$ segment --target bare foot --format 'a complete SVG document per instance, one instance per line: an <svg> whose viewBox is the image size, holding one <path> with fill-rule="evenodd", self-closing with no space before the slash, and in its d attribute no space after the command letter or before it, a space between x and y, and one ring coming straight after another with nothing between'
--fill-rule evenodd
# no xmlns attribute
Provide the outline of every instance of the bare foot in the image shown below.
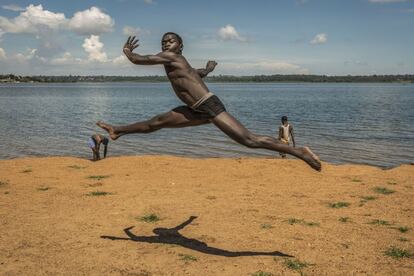
<svg viewBox="0 0 414 276"><path fill-rule="evenodd" d="M109 135L112 140L115 140L120 137L120 134L117 134L115 131L113 126L105 123L103 121L99 121L95 124L100 127L106 131L107 131Z"/></svg>
<svg viewBox="0 0 414 276"><path fill-rule="evenodd" d="M303 154L303 160L314 169L318 171L321 171L322 167L320 160L317 155L314 154L308 147L304 147L302 150Z"/></svg>

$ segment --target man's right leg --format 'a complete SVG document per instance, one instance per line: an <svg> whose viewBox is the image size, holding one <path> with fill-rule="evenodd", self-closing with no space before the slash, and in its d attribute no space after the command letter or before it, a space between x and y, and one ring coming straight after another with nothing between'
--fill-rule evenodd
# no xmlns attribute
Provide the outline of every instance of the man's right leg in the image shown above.
<svg viewBox="0 0 414 276"><path fill-rule="evenodd" d="M103 129L107 131L110 136L112 140L116 140L121 136L128 134L137 133L148 133L156 131L163 128L178 128L190 126L195 126L210 123L210 119L203 118L203 116L196 113L190 109L186 106L180 106L170 111L156 116L146 121L137 122L129 125L120 126L116 126L105 123L106 122L98 121L96 124Z"/></svg>

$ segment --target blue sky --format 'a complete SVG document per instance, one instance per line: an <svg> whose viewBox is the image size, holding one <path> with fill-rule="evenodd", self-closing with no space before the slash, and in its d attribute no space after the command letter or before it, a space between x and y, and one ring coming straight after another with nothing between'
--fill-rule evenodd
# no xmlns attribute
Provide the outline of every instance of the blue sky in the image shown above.
<svg viewBox="0 0 414 276"><path fill-rule="evenodd" d="M260 74L325 74L329 75L384 74L414 74L414 0L220 0L199 1L195 0L110 0L102 1L77 0L63 1L32 1L0 0L0 74L11 73L23 75L101 75L145 75L164 74L162 66L137 66L129 63L122 54L122 47L129 34L138 34L141 46L135 50L142 54L154 54L160 52L160 40L163 33L170 31L179 33L184 39L184 54L194 67L202 68L208 60L216 60L219 64L213 74L251 75Z"/></svg>

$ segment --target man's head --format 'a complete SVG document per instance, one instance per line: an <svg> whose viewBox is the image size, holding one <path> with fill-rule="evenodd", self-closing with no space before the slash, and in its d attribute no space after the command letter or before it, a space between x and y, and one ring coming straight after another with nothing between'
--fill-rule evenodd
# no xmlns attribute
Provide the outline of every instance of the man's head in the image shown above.
<svg viewBox="0 0 414 276"><path fill-rule="evenodd" d="M287 122L288 120L287 116L282 116L281 119L281 121L283 124Z"/></svg>
<svg viewBox="0 0 414 276"><path fill-rule="evenodd" d="M173 52L181 54L183 49L183 42L181 37L177 34L173 32L168 32L163 35L161 43L162 49L162 51L166 51Z"/></svg>

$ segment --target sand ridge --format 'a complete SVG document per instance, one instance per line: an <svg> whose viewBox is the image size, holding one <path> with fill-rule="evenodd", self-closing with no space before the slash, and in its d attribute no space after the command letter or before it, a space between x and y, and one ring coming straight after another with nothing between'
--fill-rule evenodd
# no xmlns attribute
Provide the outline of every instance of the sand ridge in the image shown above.
<svg viewBox="0 0 414 276"><path fill-rule="evenodd" d="M132 156L128 157L113 157L97 162L69 157L25 158L0 161L0 275L253 275L260 271L280 275L297 275L301 272L307 275L407 275L414 272L414 258L393 258L384 253L391 248L414 252L414 210L412 206L414 191L414 165L405 165L389 170L359 165L334 165L323 162L323 171L318 174L301 161L289 159L226 158L195 159L166 156ZM295 270L290 264L297 262L306 263L306 267ZM151 219L150 215L161 220L147 223L143 218ZM174 228L184 223L181 229Z"/></svg>

